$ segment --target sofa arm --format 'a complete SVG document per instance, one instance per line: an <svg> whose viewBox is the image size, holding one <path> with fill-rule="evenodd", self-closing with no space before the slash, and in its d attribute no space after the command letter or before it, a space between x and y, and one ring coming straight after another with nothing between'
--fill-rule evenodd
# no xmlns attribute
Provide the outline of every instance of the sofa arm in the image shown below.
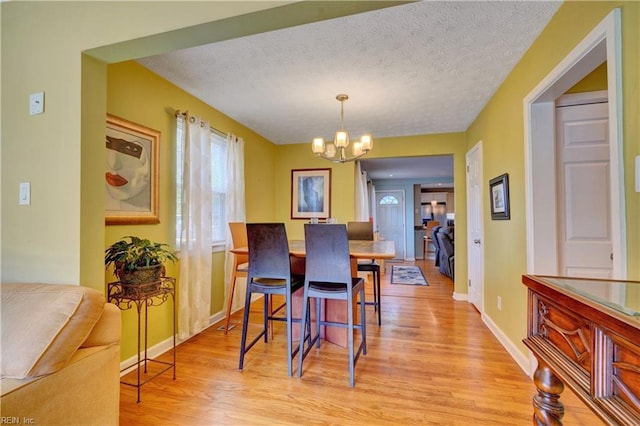
<svg viewBox="0 0 640 426"><path fill-rule="evenodd" d="M120 342L121 338L121 310L115 305L107 302L104 306L103 312L87 338L80 347L87 347L109 345Z"/></svg>

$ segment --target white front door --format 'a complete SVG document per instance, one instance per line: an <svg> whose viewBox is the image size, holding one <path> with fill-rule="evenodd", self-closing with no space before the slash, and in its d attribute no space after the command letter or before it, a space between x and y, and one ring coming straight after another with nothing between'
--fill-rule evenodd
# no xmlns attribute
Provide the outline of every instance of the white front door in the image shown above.
<svg viewBox="0 0 640 426"><path fill-rule="evenodd" d="M613 273L613 254L610 191L611 185L610 152L608 136L608 104L605 102L583 105L561 106L556 108L556 135L558 190L558 258L560 275L600 278L611 278Z"/></svg>
<svg viewBox="0 0 640 426"><path fill-rule="evenodd" d="M380 240L390 240L394 241L396 255L395 259L405 260L405 210L404 191L400 190L386 191L376 191L376 211L377 229Z"/></svg>
<svg viewBox="0 0 640 426"><path fill-rule="evenodd" d="M482 165L482 142L478 142L466 155L467 181L467 196L468 256L468 299L482 314L483 310L483 260L482 237L483 233L482 198L482 184L483 180Z"/></svg>

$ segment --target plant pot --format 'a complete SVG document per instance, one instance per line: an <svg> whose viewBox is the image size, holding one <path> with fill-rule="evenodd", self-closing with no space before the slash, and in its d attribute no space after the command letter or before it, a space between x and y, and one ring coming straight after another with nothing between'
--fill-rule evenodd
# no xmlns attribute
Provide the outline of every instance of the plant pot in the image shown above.
<svg viewBox="0 0 640 426"><path fill-rule="evenodd" d="M141 267L131 271L118 270L117 273L119 279L122 284L124 293L127 295L149 293L157 290L161 283L161 277L163 269L163 265L153 265L148 267Z"/></svg>

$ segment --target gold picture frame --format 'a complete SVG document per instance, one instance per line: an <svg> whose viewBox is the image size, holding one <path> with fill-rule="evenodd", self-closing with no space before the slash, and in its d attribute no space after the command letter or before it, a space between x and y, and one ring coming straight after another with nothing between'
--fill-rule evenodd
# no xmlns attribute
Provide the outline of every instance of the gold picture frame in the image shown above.
<svg viewBox="0 0 640 426"><path fill-rule="evenodd" d="M302 219L321 218L325 219L330 217L331 201L331 168L324 169L295 169L291 171L291 219Z"/></svg>
<svg viewBox="0 0 640 426"><path fill-rule="evenodd" d="M159 201L158 197L159 179L159 166L160 132L142 125L108 114L106 121L106 154L105 189L105 225L142 224L159 224Z"/></svg>

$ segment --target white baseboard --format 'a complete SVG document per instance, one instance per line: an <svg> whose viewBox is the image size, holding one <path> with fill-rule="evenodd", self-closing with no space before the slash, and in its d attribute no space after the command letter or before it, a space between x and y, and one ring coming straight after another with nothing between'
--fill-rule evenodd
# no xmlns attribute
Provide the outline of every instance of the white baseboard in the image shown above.
<svg viewBox="0 0 640 426"><path fill-rule="evenodd" d="M453 295L453 299L457 301L467 301L468 299L468 294L464 293L465 294L454 292Z"/></svg>
<svg viewBox="0 0 640 426"><path fill-rule="evenodd" d="M532 373L535 369L532 363L532 358L535 363L535 357L530 356L527 358L500 329L491 319L490 317L483 313L481 319L498 340L516 362L528 377L532 377Z"/></svg>

